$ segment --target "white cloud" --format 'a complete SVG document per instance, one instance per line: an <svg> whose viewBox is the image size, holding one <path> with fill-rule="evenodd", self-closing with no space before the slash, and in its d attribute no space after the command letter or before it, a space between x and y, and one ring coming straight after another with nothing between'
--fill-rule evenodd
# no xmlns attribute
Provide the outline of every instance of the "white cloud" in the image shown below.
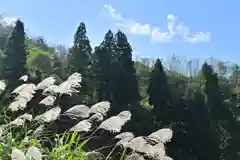
<svg viewBox="0 0 240 160"><path fill-rule="evenodd" d="M196 33L192 35L189 37L185 37L185 40L191 43L204 42L209 42L211 38L211 33L209 32L200 32Z"/></svg>
<svg viewBox="0 0 240 160"><path fill-rule="evenodd" d="M177 25L175 31L176 34L182 36L183 37L187 37L190 33L189 28L185 25L182 23L181 23Z"/></svg>
<svg viewBox="0 0 240 160"><path fill-rule="evenodd" d="M128 19L124 18L121 14L122 13L116 12L118 11L109 4L105 4L104 7L107 10L111 17L112 18L118 22L115 24L126 32L137 35L140 35L147 36L151 34L151 26L148 24L144 24Z"/></svg>
<svg viewBox="0 0 240 160"><path fill-rule="evenodd" d="M135 34L145 35L149 35L151 32L151 26L148 24L144 24L136 23L132 25L131 24L130 31L131 32Z"/></svg>
<svg viewBox="0 0 240 160"><path fill-rule="evenodd" d="M171 14L169 14L166 19L167 19L168 23L168 28L169 34L173 35L174 33L174 29L175 31L177 17L175 15Z"/></svg>
<svg viewBox="0 0 240 160"><path fill-rule="evenodd" d="M153 28L151 34L151 40L155 42L161 41L164 42L169 42L171 39L172 35L168 32L161 32L159 28Z"/></svg>
<svg viewBox="0 0 240 160"><path fill-rule="evenodd" d="M178 18L176 15L172 14L168 14L166 18L167 24L167 29L166 31L162 31L162 29L158 27L153 26L149 24L146 24L134 21L135 20L128 19L122 16L120 12L119 12L109 4L105 4L104 7L108 12L112 19L113 18L116 22L116 26L122 29L126 32L131 34L144 36L148 36L150 37L152 42L167 42L171 41L174 37L179 37L183 40L190 43L207 42L211 41L211 33L209 32L202 32L202 31L194 33L191 33L190 30L189 26L185 25L183 22L179 22Z"/></svg>
<svg viewBox="0 0 240 160"><path fill-rule="evenodd" d="M116 20L124 20L120 13L117 13L116 9L114 8L109 4L105 4L104 7L105 8L109 11L111 17L115 19Z"/></svg>
<svg viewBox="0 0 240 160"><path fill-rule="evenodd" d="M174 14L170 14L167 16L167 20L170 21L176 21L177 19L177 18Z"/></svg>
<svg viewBox="0 0 240 160"><path fill-rule="evenodd" d="M136 22L130 21L124 21L124 23L116 23L116 26L123 30L125 32L130 33L136 35L149 36L151 33L151 26L148 24L141 24Z"/></svg>

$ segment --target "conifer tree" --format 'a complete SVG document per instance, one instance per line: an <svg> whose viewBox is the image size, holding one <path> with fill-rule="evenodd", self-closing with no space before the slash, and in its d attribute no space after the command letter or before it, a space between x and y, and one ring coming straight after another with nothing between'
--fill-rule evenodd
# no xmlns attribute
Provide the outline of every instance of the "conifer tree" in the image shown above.
<svg viewBox="0 0 240 160"><path fill-rule="evenodd" d="M150 78L149 86L148 87L147 92L149 96L149 104L153 105L153 107L154 107L152 111L153 115L157 117L158 121L165 121L166 123L166 119L162 117L166 117L167 119L167 114L166 114L169 109L169 107L171 103L171 98L170 89L168 84L168 80L161 62L160 59L157 59L152 72Z"/></svg>
<svg viewBox="0 0 240 160"><path fill-rule="evenodd" d="M69 61L69 69L70 73L79 72L81 73L85 71L91 63L91 55L92 49L90 45L90 42L86 34L87 34L86 27L84 23L80 23L74 36L74 42L73 46L70 50Z"/></svg>
<svg viewBox="0 0 240 160"><path fill-rule="evenodd" d="M220 85L219 87L218 77L216 73L214 73L212 66L211 66L206 63L204 63L202 68L202 72L204 76L205 80L204 88L204 92L206 95L206 105L208 108L210 113L212 126L212 130L214 133L214 138L216 143L218 147L218 153L221 157L217 157L217 150L215 153L215 159L219 158L227 159L225 158L233 159L233 157L238 157L237 153L238 149L236 148L237 144L239 144L240 141L239 136L236 136L236 133L239 133L239 126L232 113L230 109L224 104L223 97L222 95Z"/></svg>
<svg viewBox="0 0 240 160"><path fill-rule="evenodd" d="M84 23L80 23L74 36L74 43L72 49L71 47L69 51L70 53L68 59L68 64L69 74L71 74L75 72L81 73L83 78L82 83L81 91L81 95L84 97L84 101L91 101L93 96L93 91L94 87L91 80L92 74L91 66L92 64L92 50L89 39L88 38L86 34L87 34L86 27Z"/></svg>
<svg viewBox="0 0 240 160"><path fill-rule="evenodd" d="M212 135L211 133L213 144L212 142L213 146L215 143L215 147L211 147L213 151L210 158L213 159L220 159L221 155L220 145L221 143L222 130L219 128L223 127L221 122L222 116L226 115L222 113L223 109L223 103L219 85L218 82L218 78L216 74L214 72L212 66L207 64L208 63L204 63L202 67L202 73L204 77L205 81L203 88L204 94L205 92L206 107L208 108L210 116L211 116L211 128L210 128Z"/></svg>
<svg viewBox="0 0 240 160"><path fill-rule="evenodd" d="M25 43L25 39L24 24L18 19L16 22L14 29L9 39L8 44L4 53L5 57L3 61L3 72L4 78L8 81L10 89L11 88L13 88L17 86L18 84L18 77L19 79L22 75L26 74L26 62L27 52Z"/></svg>
<svg viewBox="0 0 240 160"><path fill-rule="evenodd" d="M140 96L137 79L136 76L136 71L134 67L134 63L132 59L132 49L129 43L125 34L119 30L116 34L115 36L116 40L116 52L114 55L114 61L112 66L113 70L112 72L113 78L114 83L112 85L113 89L113 99L115 103L121 104L125 106L136 103L140 100Z"/></svg>
<svg viewBox="0 0 240 160"><path fill-rule="evenodd" d="M111 90L112 77L111 72L111 65L113 54L115 49L115 45L114 36L111 30L109 30L106 34L104 38L104 39L100 45L101 46L96 47L94 53L94 57L95 61L94 65L96 77L97 87L98 99L101 100L110 100Z"/></svg>

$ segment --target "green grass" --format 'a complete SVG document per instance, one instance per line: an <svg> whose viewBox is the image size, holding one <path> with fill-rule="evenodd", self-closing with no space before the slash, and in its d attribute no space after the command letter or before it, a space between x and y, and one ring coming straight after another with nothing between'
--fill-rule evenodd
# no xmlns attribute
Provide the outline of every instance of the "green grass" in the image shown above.
<svg viewBox="0 0 240 160"><path fill-rule="evenodd" d="M70 132L66 132L60 135L57 134L53 137L57 137L55 139L54 145L49 149L48 147L44 147L43 142L50 138L46 135L42 134L37 136L32 133L35 133L31 129L31 127L33 127L37 124L24 124L24 125L18 128L11 126L7 127L2 130L2 135L0 135L0 159L5 160L10 160L11 158L11 154L13 149L18 149L24 152L30 147L33 146L38 148L46 160L60 160L64 158L66 160L79 160L87 157L88 153L83 150L83 146L87 141L80 142L80 137L76 131L72 133ZM11 118L6 116L2 114L0 117L1 118L1 122L5 122L6 125L10 120Z"/></svg>

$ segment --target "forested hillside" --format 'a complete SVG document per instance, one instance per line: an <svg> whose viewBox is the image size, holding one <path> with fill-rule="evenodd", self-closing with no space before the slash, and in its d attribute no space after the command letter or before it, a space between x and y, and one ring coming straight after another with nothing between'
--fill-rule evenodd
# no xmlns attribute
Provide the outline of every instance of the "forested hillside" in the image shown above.
<svg viewBox="0 0 240 160"><path fill-rule="evenodd" d="M21 20L17 20L14 26L8 25L1 21L0 26L0 76L1 80L0 87L1 92L0 101L1 105L0 136L0 159L11 159L12 154L25 154L29 156L31 149L38 153L39 149L44 159L63 159L70 160L87 158L87 153L94 153L101 152L101 157L94 155L99 159L147 159L151 158L165 160L169 159L180 160L238 160L240 148L240 126L239 122L240 110L239 88L240 68L236 63L230 68L222 62L218 62L215 67L205 62L200 68L190 60L183 63L174 55L166 66L161 58L153 60L146 58L133 60L133 51L126 34L119 30L115 34L110 30L105 34L99 46L91 46L87 33L87 29L84 23L80 23L73 37L73 46L67 48L58 44L51 46L42 38L31 37L25 33L24 24ZM46 127L43 133L48 136L49 140L43 140L34 134L38 127ZM122 139L117 144L122 147L117 151L113 138L119 133L116 139ZM24 144L25 137L31 138L30 143ZM179 69L183 64L187 68L185 72ZM85 141L87 136L91 138L89 144ZM7 129L11 129L10 135L5 133ZM77 135L80 135L79 140L75 139ZM29 121L25 126L25 120ZM67 131L73 131L69 135ZM70 149L74 145L76 149ZM73 137L68 141L69 136Z"/></svg>

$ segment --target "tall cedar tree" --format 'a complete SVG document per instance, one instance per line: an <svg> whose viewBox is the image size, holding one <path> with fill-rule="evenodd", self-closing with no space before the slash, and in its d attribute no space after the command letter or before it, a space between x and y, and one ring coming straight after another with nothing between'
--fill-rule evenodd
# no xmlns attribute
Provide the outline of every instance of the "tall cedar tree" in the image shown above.
<svg viewBox="0 0 240 160"><path fill-rule="evenodd" d="M238 157L237 152L239 151L236 147L236 143L240 144L239 143L239 136L236 136L236 133L239 133L239 127L232 113L228 107L224 104L220 86L219 87L218 77L216 73L214 73L212 66L211 66L206 63L203 64L202 70L205 80L204 93L206 94L206 98L207 102L206 103L209 108L210 113L214 129L216 129L215 134L216 142L221 145L221 157L226 159ZM234 141L231 140L234 139Z"/></svg>
<svg viewBox="0 0 240 160"><path fill-rule="evenodd" d="M208 107L211 118L211 127L212 135L213 133L212 139L215 145L215 147L212 147L212 152L211 157L207 157L210 159L217 160L217 159L221 159L220 143L221 139L220 121L222 113L225 113L223 112L221 113L223 105L222 103L222 99L220 91L220 88L218 83L218 79L216 75L213 70L212 66L211 66L206 63L204 63L202 67L202 73L204 77L205 81L205 83L203 88L204 94L205 92L206 107Z"/></svg>
<svg viewBox="0 0 240 160"><path fill-rule="evenodd" d="M100 45L101 46L96 47L94 53L94 57L95 61L94 65L96 77L97 87L98 100L110 100L111 98L111 81L112 83L111 77L112 79L111 70L112 54L114 53L115 47L115 41L114 36L111 30L109 30L106 34L103 41Z"/></svg>
<svg viewBox="0 0 240 160"><path fill-rule="evenodd" d="M212 115L215 120L219 120L222 119L222 114L219 112L222 110L223 104L223 99L218 81L218 77L217 76L214 72L212 66L211 66L206 63L204 63L202 68L202 72L205 79L204 92L206 95L207 104L208 104L210 108L209 108Z"/></svg>
<svg viewBox="0 0 240 160"><path fill-rule="evenodd" d="M119 30L116 34L115 36L116 40L116 52L114 56L114 60L113 65L112 64L113 69L112 73L114 81L112 85L113 89L113 101L118 104L122 104L125 108L128 105L134 104L140 100L140 96L137 79L136 76L136 72L134 67L134 63L132 59L132 49L129 43L125 34Z"/></svg>
<svg viewBox="0 0 240 160"><path fill-rule="evenodd" d="M91 57L92 49L90 45L90 42L86 34L87 34L86 27L84 23L80 23L74 36L74 42L73 46L70 50L69 61L69 69L70 73L79 72L79 73L83 73L88 67L91 63Z"/></svg>
<svg viewBox="0 0 240 160"><path fill-rule="evenodd" d="M70 54L68 58L69 72L69 74L71 74L75 72L81 73L83 78L82 86L84 86L81 89L81 94L83 97L85 102L86 101L87 101L91 103L93 95L93 86L92 81L90 81L92 75L91 71L92 57L92 50L89 39L88 38L86 34L87 34L86 27L84 23L80 23L74 36L74 42L73 46L70 50Z"/></svg>
<svg viewBox="0 0 240 160"><path fill-rule="evenodd" d="M169 106L171 103L171 96L170 89L168 84L168 80L161 62L159 59L157 59L153 70L151 74L150 79L149 85L147 91L147 92L149 96L149 104L153 105L154 108L152 110L153 115L159 120L156 121L161 121L165 120L166 123L166 118L169 118L167 114L166 114L169 108Z"/></svg>
<svg viewBox="0 0 240 160"><path fill-rule="evenodd" d="M26 62L27 52L25 43L25 39L24 24L18 19L16 22L15 27L9 39L7 47L5 53L4 52L5 56L3 63L3 72L4 78L8 81L10 89L15 87L18 86L18 77L19 79L22 75L26 74Z"/></svg>

